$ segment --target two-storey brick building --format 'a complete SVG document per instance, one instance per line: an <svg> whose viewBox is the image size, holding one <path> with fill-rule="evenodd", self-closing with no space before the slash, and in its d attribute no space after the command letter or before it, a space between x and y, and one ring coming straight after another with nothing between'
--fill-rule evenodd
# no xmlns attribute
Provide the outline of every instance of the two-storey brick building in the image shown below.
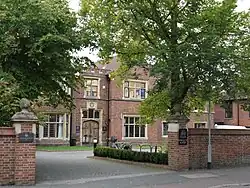
<svg viewBox="0 0 250 188"><path fill-rule="evenodd" d="M48 143L65 144L65 142L69 142L69 136L71 131L73 138L76 138L78 144L92 143L93 138L98 138L99 142L105 144L108 138L115 135L119 141L159 143L164 142L168 135L168 124L162 120L158 120L152 125L138 125L138 120L141 118L138 111L139 104L147 97L147 91L153 87L154 79L149 76L147 72L141 69L135 69L138 76L136 79L132 77L118 84L117 80L111 80L108 75L113 71L119 67L115 57L109 65L98 65L98 69L93 69L83 73L82 75L85 79L86 83L84 88L80 88L72 93L76 107L71 113L64 111L60 111L64 113L53 112L49 120L48 118L47 126L40 126L39 140L41 144ZM208 117L207 108L205 107L205 112L199 115L194 111L190 116L188 127L193 128L203 128L207 127ZM213 124L213 113L212 115L212 126Z"/></svg>
<svg viewBox="0 0 250 188"><path fill-rule="evenodd" d="M245 100L243 99L241 100L230 100L226 101L226 104L228 104L224 107L219 106L221 105L215 105L214 112L215 110L214 120L215 124L235 125L239 126L243 126L250 127L250 112L246 110L243 109L242 106L244 104Z"/></svg>

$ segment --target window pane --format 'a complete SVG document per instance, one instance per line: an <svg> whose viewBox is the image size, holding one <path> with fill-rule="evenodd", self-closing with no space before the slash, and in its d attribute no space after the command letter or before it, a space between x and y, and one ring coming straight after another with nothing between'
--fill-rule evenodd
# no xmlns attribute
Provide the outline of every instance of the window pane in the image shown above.
<svg viewBox="0 0 250 188"><path fill-rule="evenodd" d="M136 98L142 98L140 97L141 93L140 95L140 89L136 89Z"/></svg>
<svg viewBox="0 0 250 188"><path fill-rule="evenodd" d="M143 125L140 127L141 131L140 137L145 137L145 125Z"/></svg>
<svg viewBox="0 0 250 188"><path fill-rule="evenodd" d="M129 137L134 137L134 125L130 125L129 128Z"/></svg>
<svg viewBox="0 0 250 188"><path fill-rule="evenodd" d="M138 124L139 124L140 117L139 119L139 117L135 117L135 123Z"/></svg>
<svg viewBox="0 0 250 188"><path fill-rule="evenodd" d="M129 129L128 125L124 125L125 127L125 137L128 137L129 130L127 129Z"/></svg>
<svg viewBox="0 0 250 188"><path fill-rule="evenodd" d="M49 127L49 137L55 137L56 134L55 133L56 129L55 131L55 124L50 124Z"/></svg>
<svg viewBox="0 0 250 188"><path fill-rule="evenodd" d="M129 97L131 98L135 98L135 90L130 88L129 91Z"/></svg>
<svg viewBox="0 0 250 188"><path fill-rule="evenodd" d="M52 114L53 115L49 115L49 122L56 122L56 117L57 119L56 115Z"/></svg>
<svg viewBox="0 0 250 188"><path fill-rule="evenodd" d="M135 82L131 82L130 80L129 84L129 88L135 88Z"/></svg>
<svg viewBox="0 0 250 188"><path fill-rule="evenodd" d="M48 137L48 125L46 125L48 124L44 125L43 130L43 137Z"/></svg>
<svg viewBox="0 0 250 188"><path fill-rule="evenodd" d="M96 91L92 91L92 95L90 96L97 97L97 92Z"/></svg>
<svg viewBox="0 0 250 188"><path fill-rule="evenodd" d="M134 124L135 122L134 123L135 118L133 117L129 117L129 122L130 124Z"/></svg>
<svg viewBox="0 0 250 188"><path fill-rule="evenodd" d="M126 125L127 123L128 125L128 117L124 117Z"/></svg>
<svg viewBox="0 0 250 188"><path fill-rule="evenodd" d="M95 111L95 118L99 118L99 114L100 116L99 112L100 111Z"/></svg>
<svg viewBox="0 0 250 188"><path fill-rule="evenodd" d="M146 88L146 84L145 83L141 83L141 87L139 88L145 89Z"/></svg>
<svg viewBox="0 0 250 188"><path fill-rule="evenodd" d="M87 110L84 110L83 113L83 118L87 118Z"/></svg>
<svg viewBox="0 0 250 188"><path fill-rule="evenodd" d="M89 109L89 118L93 118L94 116L94 110L93 109Z"/></svg>
<svg viewBox="0 0 250 188"><path fill-rule="evenodd" d="M140 132L139 128L140 130L140 126L136 125L135 128L135 137L139 137Z"/></svg>
<svg viewBox="0 0 250 188"><path fill-rule="evenodd" d="M145 99L145 95L146 91L145 89L141 89L141 99Z"/></svg>
<svg viewBox="0 0 250 188"><path fill-rule="evenodd" d="M125 82L124 83L124 87L129 87L129 82L127 81Z"/></svg>
<svg viewBox="0 0 250 188"><path fill-rule="evenodd" d="M93 86L92 88L92 92L93 91L97 92L98 88L97 86Z"/></svg>
<svg viewBox="0 0 250 188"><path fill-rule="evenodd" d="M92 81L89 79L87 80L86 81L86 85L89 85L87 86L91 85Z"/></svg>
<svg viewBox="0 0 250 188"><path fill-rule="evenodd" d="M92 85L98 85L98 80L92 80Z"/></svg>
<svg viewBox="0 0 250 188"><path fill-rule="evenodd" d="M124 96L125 98L129 98L129 90L126 86L124 89Z"/></svg>

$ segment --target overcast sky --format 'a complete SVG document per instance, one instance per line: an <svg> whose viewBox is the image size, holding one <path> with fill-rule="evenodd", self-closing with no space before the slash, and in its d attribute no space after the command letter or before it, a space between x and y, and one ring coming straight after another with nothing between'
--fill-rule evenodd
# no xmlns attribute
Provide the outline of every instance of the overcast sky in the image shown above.
<svg viewBox="0 0 250 188"><path fill-rule="evenodd" d="M238 0L238 10L243 11L241 10L246 10L250 8L250 0ZM96 52L94 53L89 53L91 52L87 49L80 54L83 55L87 56L94 61L97 61L98 59L97 54L96 56ZM80 4L80 0L69 0L69 2L70 8L75 9L73 10L78 11L80 9L79 2Z"/></svg>

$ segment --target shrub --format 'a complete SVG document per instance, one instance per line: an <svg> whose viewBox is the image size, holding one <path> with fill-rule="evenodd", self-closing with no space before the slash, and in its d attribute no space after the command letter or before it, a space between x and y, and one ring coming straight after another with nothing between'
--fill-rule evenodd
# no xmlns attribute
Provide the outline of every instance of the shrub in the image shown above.
<svg viewBox="0 0 250 188"><path fill-rule="evenodd" d="M107 147L98 147L94 149L94 156L105 157L117 159L122 160L126 160L138 162L152 163L157 164L162 164L167 165L168 163L168 154L166 153L157 153L141 152L129 150L120 149L116 149Z"/></svg>

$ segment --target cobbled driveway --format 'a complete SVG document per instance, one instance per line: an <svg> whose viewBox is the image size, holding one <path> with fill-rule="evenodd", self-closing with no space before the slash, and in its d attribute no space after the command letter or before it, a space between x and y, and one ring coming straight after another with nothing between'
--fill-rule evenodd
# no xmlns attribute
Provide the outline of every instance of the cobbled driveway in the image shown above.
<svg viewBox="0 0 250 188"><path fill-rule="evenodd" d="M43 184L55 182L76 180L90 178L96 178L113 176L137 174L152 173L163 173L167 170L162 169L146 167L136 165L132 165L110 162L112 161L96 160L87 158L87 156L91 156L93 155L92 151L82 151L80 152L37 152L37 164L36 179L38 184Z"/></svg>

